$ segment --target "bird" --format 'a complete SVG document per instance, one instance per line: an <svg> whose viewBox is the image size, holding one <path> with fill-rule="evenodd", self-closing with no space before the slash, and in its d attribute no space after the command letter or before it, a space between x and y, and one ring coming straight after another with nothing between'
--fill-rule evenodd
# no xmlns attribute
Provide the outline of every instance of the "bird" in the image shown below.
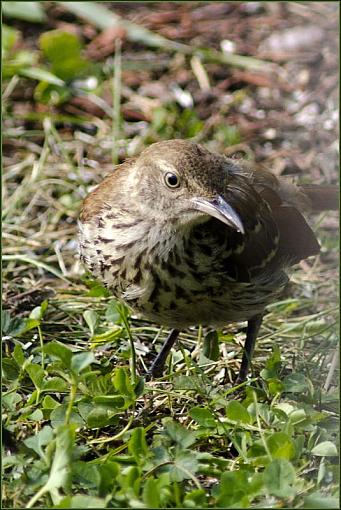
<svg viewBox="0 0 341 510"><path fill-rule="evenodd" d="M128 305L138 315L172 330L149 370L149 376L155 378L162 375L167 357L181 330L200 325L216 329L232 322L247 321L246 338L237 383L246 381L256 341L266 307L280 297L288 282L288 268L300 261L319 253L320 247L315 235L302 214L338 208L338 190L332 185L297 185L283 177L277 177L268 170L257 168L243 160L237 160L211 151L201 145L189 140L174 139L157 142L144 149L139 156L127 160L118 166L85 198L79 219L79 236L80 258L93 276L102 282L114 297Z"/></svg>

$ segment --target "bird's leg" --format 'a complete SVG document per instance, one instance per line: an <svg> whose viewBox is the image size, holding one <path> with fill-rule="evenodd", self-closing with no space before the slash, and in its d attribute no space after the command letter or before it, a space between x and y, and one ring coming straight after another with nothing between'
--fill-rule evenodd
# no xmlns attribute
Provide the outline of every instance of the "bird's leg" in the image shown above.
<svg viewBox="0 0 341 510"><path fill-rule="evenodd" d="M248 321L246 337L243 353L243 355L238 377L236 382L241 383L245 381L249 371L250 363L252 358L255 345L259 330L262 323L263 315L257 315Z"/></svg>
<svg viewBox="0 0 341 510"><path fill-rule="evenodd" d="M154 378L157 377L161 377L163 373L165 363L168 355L178 336L180 331L176 329L172 329L170 333L164 344L161 349L148 372L148 375Z"/></svg>

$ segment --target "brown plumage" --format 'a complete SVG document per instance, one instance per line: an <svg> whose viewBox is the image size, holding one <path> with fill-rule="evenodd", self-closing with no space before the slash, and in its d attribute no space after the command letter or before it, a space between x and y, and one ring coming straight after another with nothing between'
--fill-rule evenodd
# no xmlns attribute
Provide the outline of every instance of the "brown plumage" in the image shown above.
<svg viewBox="0 0 341 510"><path fill-rule="evenodd" d="M166 356L174 342L179 330L199 323L212 326L221 326L231 321L248 320L249 324L240 378L245 378L263 313L266 306L279 296L287 282L286 268L318 252L319 245L314 234L301 213L338 208L338 191L331 187L297 186L266 171L261 171L209 151L201 146L184 140L171 140L154 144L142 152L140 156L121 165L86 198L80 218L80 245L81 257L94 276L102 280L115 296L123 300L141 315L175 330L159 355L151 370L152 375L160 374Z"/></svg>

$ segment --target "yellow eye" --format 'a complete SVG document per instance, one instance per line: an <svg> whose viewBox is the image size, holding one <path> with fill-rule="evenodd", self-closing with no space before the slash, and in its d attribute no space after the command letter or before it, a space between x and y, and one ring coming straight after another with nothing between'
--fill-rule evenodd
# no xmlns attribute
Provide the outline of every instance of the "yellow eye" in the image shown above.
<svg viewBox="0 0 341 510"><path fill-rule="evenodd" d="M167 172L165 175L165 181L166 185L170 188L178 188L180 185L180 180L178 175L174 173L170 172Z"/></svg>

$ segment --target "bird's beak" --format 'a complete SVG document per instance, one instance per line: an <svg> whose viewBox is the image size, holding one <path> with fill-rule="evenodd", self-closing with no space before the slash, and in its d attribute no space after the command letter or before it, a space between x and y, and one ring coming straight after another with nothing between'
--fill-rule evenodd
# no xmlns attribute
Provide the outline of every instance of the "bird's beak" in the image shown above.
<svg viewBox="0 0 341 510"><path fill-rule="evenodd" d="M243 234L245 233L244 229L243 224L239 216L233 208L218 194L213 200L209 200L202 198L196 198L191 202L194 204L194 208L199 211L212 216Z"/></svg>

